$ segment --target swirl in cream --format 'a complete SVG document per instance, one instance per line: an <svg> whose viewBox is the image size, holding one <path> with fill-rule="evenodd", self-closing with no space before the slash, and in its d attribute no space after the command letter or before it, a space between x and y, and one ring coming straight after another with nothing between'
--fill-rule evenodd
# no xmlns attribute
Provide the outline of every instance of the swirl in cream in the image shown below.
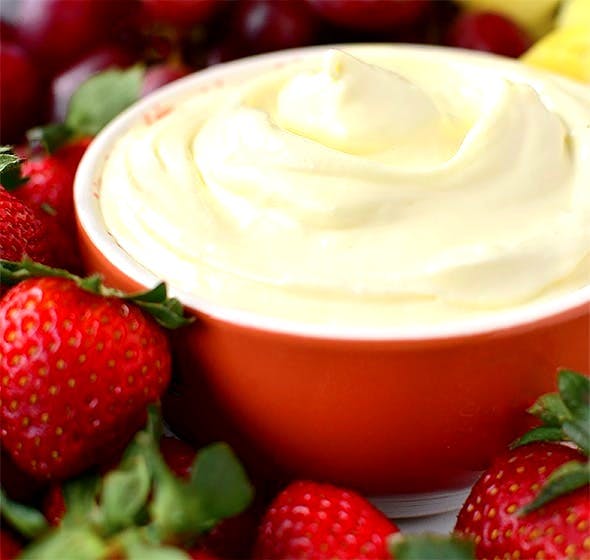
<svg viewBox="0 0 590 560"><path fill-rule="evenodd" d="M100 193L104 221L120 245L146 267L178 287L214 301L260 313L299 321L369 325L431 323L515 307L590 283L590 92L581 87L494 57L477 59L452 51L428 57L416 50L382 47L359 49L356 56L335 49L266 73L239 87L226 87L179 102L170 113L153 123L139 123L117 142L103 169Z"/></svg>

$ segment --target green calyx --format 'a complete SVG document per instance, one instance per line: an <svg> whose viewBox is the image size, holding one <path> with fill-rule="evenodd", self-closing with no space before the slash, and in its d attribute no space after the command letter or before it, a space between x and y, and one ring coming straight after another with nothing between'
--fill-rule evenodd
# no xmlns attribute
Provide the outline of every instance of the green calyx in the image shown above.
<svg viewBox="0 0 590 560"><path fill-rule="evenodd" d="M8 191L14 190L27 181L27 178L23 177L21 171L21 167L22 159L14 153L11 146L0 146L0 184Z"/></svg>
<svg viewBox="0 0 590 560"><path fill-rule="evenodd" d="M73 282L80 288L88 292L105 297L112 297L130 301L152 316L162 326L169 329L175 329L191 323L193 318L185 317L181 303L175 298L168 298L166 286L163 282L150 290L133 294L128 294L120 290L105 286L100 275L94 275L84 278L74 275L66 270L49 267L25 258L21 262L9 261L0 259L0 276L2 284L11 286L29 278L52 277L64 278Z"/></svg>
<svg viewBox="0 0 590 560"><path fill-rule="evenodd" d="M512 448L535 442L567 442L575 445L587 458L590 453L590 378L568 369L561 369L558 374L558 393L544 394L527 410L541 421L541 425L526 433L513 443ZM590 484L590 462L570 461L557 469L550 475L534 500L521 509L520 514L525 515L559 497L584 486Z"/></svg>
<svg viewBox="0 0 590 560"><path fill-rule="evenodd" d="M398 533L390 537L390 551L393 557L397 560L424 560L428 559L445 560L475 560L475 546L472 541L457 535L409 535L403 536Z"/></svg>
<svg viewBox="0 0 590 560"><path fill-rule="evenodd" d="M94 75L84 82L72 96L70 100L64 123L52 123L31 129L27 133L27 138L33 151L41 147L45 152L52 153L65 144L83 136L95 136L107 124L120 113L139 99L145 69L139 65L126 70L110 69Z"/></svg>
<svg viewBox="0 0 590 560"><path fill-rule="evenodd" d="M64 483L62 489L66 506L66 513L59 527L50 529L40 513L33 510L26 515L41 518L28 523L32 528L26 532L22 530L24 523L14 523L15 515L5 515L4 504L2 514L18 530L33 541L22 554L24 559L51 560L58 558L73 558L81 560L102 560L113 557L142 560L185 560L190 557L183 549L193 546L199 538L223 519L239 514L249 505L253 497L253 490L240 464L226 444L213 444L199 451L192 468L190 480L179 479L167 466L159 450L159 411L152 405L149 410L150 419L147 427L138 433L127 449L118 467L110 471L102 478L89 474Z"/></svg>

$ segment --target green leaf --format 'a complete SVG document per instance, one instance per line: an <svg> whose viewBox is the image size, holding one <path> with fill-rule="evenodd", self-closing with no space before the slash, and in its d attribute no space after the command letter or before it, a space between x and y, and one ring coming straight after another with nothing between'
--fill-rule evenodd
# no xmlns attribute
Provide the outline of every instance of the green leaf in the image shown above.
<svg viewBox="0 0 590 560"><path fill-rule="evenodd" d="M47 125L33 128L27 131L27 138L33 149L40 144L47 153L52 153L67 142L74 136L74 132L70 127L63 123L52 123Z"/></svg>
<svg viewBox="0 0 590 560"><path fill-rule="evenodd" d="M154 289L138 293L128 294L120 290L105 286L102 282L102 278L98 275L93 275L85 278L81 278L63 269L52 268L25 258L19 262L0 260L0 277L5 285L13 285L28 278L37 277L60 277L73 281L83 290L106 297L114 297L131 301L151 316L162 326L169 329L173 329L190 324L194 321L194 317L185 317L181 303L176 298L167 298L167 291L164 283L157 285Z"/></svg>
<svg viewBox="0 0 590 560"><path fill-rule="evenodd" d="M571 412L575 420L586 424L590 424L590 379L583 375L570 370L562 370L559 372L558 383L559 391L564 403Z"/></svg>
<svg viewBox="0 0 590 560"><path fill-rule="evenodd" d="M144 72L143 67L136 66L126 70L108 70L91 77L81 85L71 98L65 122L66 126L81 135L95 135L109 122L120 113L139 99Z"/></svg>
<svg viewBox="0 0 590 560"><path fill-rule="evenodd" d="M200 450L191 477L191 486L200 498L201 507L212 523L222 519L234 516L242 512L252 502L254 491L242 466L229 446L224 443L217 443Z"/></svg>
<svg viewBox="0 0 590 560"><path fill-rule="evenodd" d="M138 515L147 503L151 487L151 477L144 457L136 454L125 460L122 466L106 475L104 481L100 500L105 530L110 534L134 524Z"/></svg>
<svg viewBox="0 0 590 560"><path fill-rule="evenodd" d="M12 500L6 496L4 490L0 488L0 511L2 515L19 533L28 538L36 538L48 530L49 526L46 519L43 514L35 509Z"/></svg>
<svg viewBox="0 0 590 560"><path fill-rule="evenodd" d="M18 560L55 560L59 559L76 560L99 560L103 558L107 549L106 545L92 530L87 527L69 527L55 530L50 533L44 538L35 542L21 553Z"/></svg>
<svg viewBox="0 0 590 560"><path fill-rule="evenodd" d="M126 549L126 560L191 560L189 554L181 549L168 546L158 545L138 544L127 548Z"/></svg>
<svg viewBox="0 0 590 560"><path fill-rule="evenodd" d="M390 550L395 560L475 560L475 546L473 542L464 538L456 536L428 535L411 535L403 536L398 533L391 537L390 544Z"/></svg>
<svg viewBox="0 0 590 560"><path fill-rule="evenodd" d="M510 447L513 448L528 444L532 442L551 441L564 441L565 436L561 427L555 427L551 426L549 427L541 426L531 430L512 443Z"/></svg>
<svg viewBox="0 0 590 560"><path fill-rule="evenodd" d="M545 426L561 426L565 420L572 420L572 415L564 403L559 394L555 393L550 393L541 396L528 410L528 412L539 418Z"/></svg>
<svg viewBox="0 0 590 560"><path fill-rule="evenodd" d="M140 432L136 437L137 444L142 448L153 478L153 495L149 509L152 521L152 526L155 530L160 541L166 541L178 536L183 537L198 534L208 528L205 522L198 496L190 488L188 483L176 477L167 466L153 437L147 432Z"/></svg>
<svg viewBox="0 0 590 560"><path fill-rule="evenodd" d="M87 474L68 481L63 484L62 489L66 506L66 513L62 521L62 525L76 525L88 522L97 506L97 498L101 482L99 476L94 474Z"/></svg>
<svg viewBox="0 0 590 560"><path fill-rule="evenodd" d="M562 465L552 472L539 492L536 498L529 504L520 510L520 514L524 515L533 511L553 500L559 497L584 486L590 484L590 463L583 463L576 461L571 461Z"/></svg>
<svg viewBox="0 0 590 560"><path fill-rule="evenodd" d="M570 441L574 442L587 457L590 453L590 424L582 421L575 422L565 422L562 429L564 433Z"/></svg>
<svg viewBox="0 0 590 560"><path fill-rule="evenodd" d="M13 153L11 146L0 146L0 184L8 191L14 190L19 186L27 181L27 179L22 177L21 172L21 165L22 159Z"/></svg>

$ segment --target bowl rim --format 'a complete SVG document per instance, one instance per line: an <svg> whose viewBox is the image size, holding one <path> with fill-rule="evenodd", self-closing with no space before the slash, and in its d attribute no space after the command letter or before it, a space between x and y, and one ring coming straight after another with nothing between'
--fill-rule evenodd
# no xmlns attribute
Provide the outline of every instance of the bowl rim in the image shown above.
<svg viewBox="0 0 590 560"><path fill-rule="evenodd" d="M78 222L88 239L110 264L125 276L145 287L153 286L163 280L138 262L118 244L104 223L98 202L98 175L115 140L149 111L206 83L213 83L228 74L248 71L259 66L293 62L303 57L316 55L330 48L341 48L357 50L385 47L414 52L424 57L436 51L442 54L460 50L462 54L475 60L499 62L507 67L522 68L517 61L490 54L438 46L380 43L362 44L321 45L267 53L220 64L198 71L165 86L135 103L110 122L93 140L79 164L74 183L74 202ZM590 314L590 285L546 300L492 314L431 324L382 326L378 327L311 323L276 317L212 302L204 298L176 288L167 281L169 294L177 298L195 314L203 314L222 321L254 330L310 338L356 341L408 341L462 338L496 334L502 331L528 329L558 320L562 316ZM584 87L570 80L541 71L527 69L531 74L551 76L551 80L564 81L571 85Z"/></svg>

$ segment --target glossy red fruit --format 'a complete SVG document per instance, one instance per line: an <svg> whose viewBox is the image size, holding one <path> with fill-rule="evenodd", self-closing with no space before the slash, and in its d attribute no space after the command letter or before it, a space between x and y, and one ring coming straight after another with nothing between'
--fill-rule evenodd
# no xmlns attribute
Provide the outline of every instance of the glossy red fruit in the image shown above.
<svg viewBox="0 0 590 560"><path fill-rule="evenodd" d="M7 21L0 19L0 37L3 42L10 42L15 43L17 40L17 35L16 28L12 24Z"/></svg>
<svg viewBox="0 0 590 560"><path fill-rule="evenodd" d="M22 546L10 532L3 527L0 530L0 560L16 560L21 550Z"/></svg>
<svg viewBox="0 0 590 560"><path fill-rule="evenodd" d="M164 436L160 440L160 451L167 465L173 472L177 476L185 479L189 478L192 470L192 466L195 460L197 454L194 448L176 437Z"/></svg>
<svg viewBox="0 0 590 560"><path fill-rule="evenodd" d="M422 17L430 7L430 0L307 0L308 4L314 9L316 13L324 19L334 24L358 30L375 31L383 31L413 23Z"/></svg>
<svg viewBox="0 0 590 560"><path fill-rule="evenodd" d="M155 322L132 303L113 297L103 297L83 290L68 279L45 277L26 280L11 288L0 301L0 357L0 376L3 381L0 411L2 444L19 467L37 478L60 479L72 476L101 461L123 442L128 441L145 420L146 405L160 398L170 378L170 356L167 338Z"/></svg>
<svg viewBox="0 0 590 560"><path fill-rule="evenodd" d="M300 0L285 0L278 2L271 0L243 0L237 5L231 25L234 32L231 37L241 44L247 53L258 53L304 46L314 43L318 26L316 17L306 4Z"/></svg>
<svg viewBox="0 0 590 560"><path fill-rule="evenodd" d="M259 529L254 554L255 559L277 560L288 558L304 558L308 560L325 560L336 558L343 560L382 559L389 558L387 547L387 539L392 534L398 532L398 528L363 498L356 493L325 484L302 481L298 481L290 485L277 496L265 514Z"/></svg>
<svg viewBox="0 0 590 560"><path fill-rule="evenodd" d="M533 443L516 449L497 458L493 464L475 484L458 517L456 531L475 538L477 558L543 558L547 560L573 558L580 560L590 560L590 488L586 486L557 498L531 513L520 515L519 510L532 501L545 481L556 468L569 461L586 461L585 457L578 451L567 446L553 443Z"/></svg>
<svg viewBox="0 0 590 560"><path fill-rule="evenodd" d="M43 500L43 504L42 509L46 519L53 526L58 526L61 522L66 512L66 505L61 484L52 484L49 488Z"/></svg>
<svg viewBox="0 0 590 560"><path fill-rule="evenodd" d="M6 42L3 37L0 46L0 142L4 144L17 143L23 138L26 130L35 123L39 110L39 92L40 85L37 71L28 54L19 46L14 43Z"/></svg>
<svg viewBox="0 0 590 560"><path fill-rule="evenodd" d="M169 63L164 63L150 66L146 71L143 81L141 92L142 97L158 89L162 86L166 84L188 75L191 71L189 68L178 65L173 65Z"/></svg>
<svg viewBox="0 0 590 560"><path fill-rule="evenodd" d="M45 207L58 222L69 229L74 231L73 185L74 175L60 160L50 155L46 155L33 159L29 159L23 162L21 167L23 176L29 179L14 191L14 195L31 207L39 211Z"/></svg>
<svg viewBox="0 0 590 560"><path fill-rule="evenodd" d="M19 41L40 63L47 76L65 68L94 47L107 41L114 33L118 26L135 6L135 2L127 0L20 0L17 20Z"/></svg>
<svg viewBox="0 0 590 560"><path fill-rule="evenodd" d="M446 43L451 46L488 52L515 58L524 53L532 43L531 39L525 31L504 16L493 12L470 12L459 15L448 30L446 38Z"/></svg>
<svg viewBox="0 0 590 560"><path fill-rule="evenodd" d="M59 147L53 154L53 156L75 175L79 164L88 147L93 139L94 138L90 136L89 136L79 138L74 141L71 141Z"/></svg>
<svg viewBox="0 0 590 560"><path fill-rule="evenodd" d="M44 221L34 210L1 187L0 188L0 259L19 261L26 255L31 259L46 264L54 264L47 231L47 227Z"/></svg>
<svg viewBox="0 0 590 560"><path fill-rule="evenodd" d="M10 456L3 448L0 453L0 486L10 499L20 502L30 502L43 487L43 483L33 478L15 465Z"/></svg>
<svg viewBox="0 0 590 560"><path fill-rule="evenodd" d="M54 78L51 83L51 114L54 121L63 121L66 116L69 102L71 97L81 84L96 73L109 68L126 68L134 62L133 56L122 48L115 45L106 45L93 50L84 56Z"/></svg>
<svg viewBox="0 0 590 560"><path fill-rule="evenodd" d="M185 28L189 27L207 22L213 15L223 0L141 0L142 14L143 18L150 22L171 24L176 27Z"/></svg>

